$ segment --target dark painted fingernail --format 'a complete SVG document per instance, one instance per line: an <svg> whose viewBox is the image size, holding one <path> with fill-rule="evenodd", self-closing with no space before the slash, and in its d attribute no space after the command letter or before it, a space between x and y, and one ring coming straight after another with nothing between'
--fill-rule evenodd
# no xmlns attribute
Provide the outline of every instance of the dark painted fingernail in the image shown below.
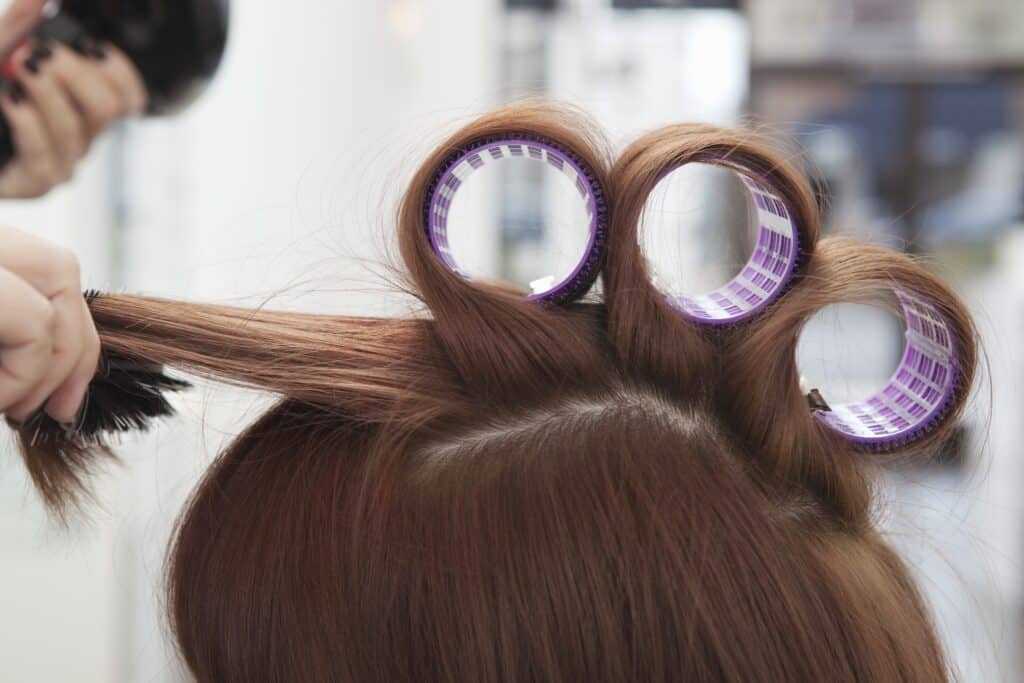
<svg viewBox="0 0 1024 683"><path fill-rule="evenodd" d="M69 43L69 46L76 52L83 56L88 56L88 52L94 43L89 37L83 34L79 34L72 39Z"/></svg>
<svg viewBox="0 0 1024 683"><path fill-rule="evenodd" d="M12 102L16 104L20 103L26 99L26 91L19 81L11 81L8 86L9 96Z"/></svg>
<svg viewBox="0 0 1024 683"><path fill-rule="evenodd" d="M31 59L41 62L48 60L53 56L53 52L51 48L45 44L38 44L33 50L30 56Z"/></svg>
<svg viewBox="0 0 1024 683"><path fill-rule="evenodd" d="M99 60L105 60L108 54L106 48L95 40L87 35L81 34L73 39L70 43L70 46L81 55L87 57Z"/></svg>
<svg viewBox="0 0 1024 683"><path fill-rule="evenodd" d="M30 57L30 58L24 61L24 68L32 74L36 75L40 72L40 68L39 64L34 57Z"/></svg>
<svg viewBox="0 0 1024 683"><path fill-rule="evenodd" d="M33 425L41 419L44 413L41 408L35 411L21 420L18 420L9 416L5 416L9 426L16 430L22 430Z"/></svg>

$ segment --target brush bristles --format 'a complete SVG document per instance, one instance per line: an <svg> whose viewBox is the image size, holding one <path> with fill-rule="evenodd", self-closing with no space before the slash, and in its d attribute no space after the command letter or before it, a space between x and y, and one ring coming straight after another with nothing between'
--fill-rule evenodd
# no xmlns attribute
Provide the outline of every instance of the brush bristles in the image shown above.
<svg viewBox="0 0 1024 683"><path fill-rule="evenodd" d="M146 431L155 419L172 415L174 411L166 395L189 388L189 383L166 375L160 366L138 361L104 349L97 375L91 383L77 423L71 426L62 424L40 411L22 425L8 423L17 430L22 454L31 477L48 509L64 522L72 510L81 508L92 499L88 480L105 464L118 461L110 448L109 440L112 435L132 431Z"/></svg>

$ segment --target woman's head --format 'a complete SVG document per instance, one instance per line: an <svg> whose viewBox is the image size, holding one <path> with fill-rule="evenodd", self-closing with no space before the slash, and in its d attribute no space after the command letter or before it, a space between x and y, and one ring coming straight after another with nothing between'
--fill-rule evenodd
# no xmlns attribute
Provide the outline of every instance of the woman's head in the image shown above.
<svg viewBox="0 0 1024 683"><path fill-rule="evenodd" d="M95 380L108 399L89 403L92 414L159 414L161 405L138 409L140 389L170 389L154 363L277 393L282 399L234 442L213 464L181 518L168 562L169 612L183 658L199 681L663 680L930 681L947 678L946 664L914 582L872 523L868 467L878 458L813 414L799 389L794 352L801 325L821 306L848 300L884 301L877 292L888 288L928 297L954 332L958 374L949 405L911 441L893 443L894 453L938 442L956 418L973 375L974 341L970 318L952 291L905 256L845 240L818 240L818 217L806 181L779 156L748 134L706 127L671 127L637 141L612 166L588 124L557 108L530 106L500 110L460 130L428 160L409 186L398 219L399 241L410 279L431 314L419 319L374 319L253 311L119 295L96 296L90 304L107 356L125 360ZM471 145L499 134L544 138L582 165L608 205L603 295L583 304L544 305L507 288L470 282L454 274L432 250L424 213L439 166ZM711 328L686 317L652 285L635 237L646 196L668 166L708 159L742 169L783 198L798 227L801 250L792 283L755 315L735 325ZM26 441L26 462L52 504L68 501L89 461L89 442L47 428Z"/></svg>

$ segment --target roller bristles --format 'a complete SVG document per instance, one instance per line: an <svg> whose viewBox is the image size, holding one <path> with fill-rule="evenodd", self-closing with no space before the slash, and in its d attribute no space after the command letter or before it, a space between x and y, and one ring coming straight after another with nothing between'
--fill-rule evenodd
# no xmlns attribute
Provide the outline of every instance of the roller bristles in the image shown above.
<svg viewBox="0 0 1024 683"><path fill-rule="evenodd" d="M468 144L461 145L448 156L437 168L424 194L424 216L429 215L431 199L440 180L456 161L471 149L497 143L502 143L512 139L538 143L554 147L571 160L585 173L585 179L593 194L599 217L604 217L607 212L607 203L604 189L585 160L572 150L552 139L525 132L511 131L507 134L488 136L476 139Z"/></svg>
<svg viewBox="0 0 1024 683"><path fill-rule="evenodd" d="M17 430L23 457L29 472L47 507L65 522L70 510L79 508L91 498L88 488L88 479L102 464L117 461L109 445L109 436L121 433L146 430L155 419L172 415L174 411L165 395L189 388L190 383L167 376L159 366L139 361L105 350L96 376L90 386L77 423L73 425L63 425L41 411L22 424L8 423Z"/></svg>
<svg viewBox="0 0 1024 683"><path fill-rule="evenodd" d="M863 449L876 454L884 454L909 448L917 442L925 439L939 430L949 417L958 399L954 394L946 400L941 408L930 418L925 422L917 426L912 430L893 439L869 444L859 444Z"/></svg>

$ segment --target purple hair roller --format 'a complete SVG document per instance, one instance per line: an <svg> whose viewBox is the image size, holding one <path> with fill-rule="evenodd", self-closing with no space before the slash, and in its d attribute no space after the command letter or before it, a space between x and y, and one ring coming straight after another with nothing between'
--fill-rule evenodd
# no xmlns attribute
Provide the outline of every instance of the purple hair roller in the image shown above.
<svg viewBox="0 0 1024 683"><path fill-rule="evenodd" d="M563 174L572 182L585 205L589 221L589 239L586 249L577 264L568 276L555 283L551 277L531 282L531 291L526 300L558 304L568 303L580 297L590 289L602 266L606 242L607 210L605 193L596 175L578 155L552 141L523 135L483 139L454 154L440 167L427 193L425 224L430 243L437 256L454 272L467 279L472 278L460 268L450 248L448 237L448 213L456 192L471 174L497 161L512 158L526 158L546 163Z"/></svg>
<svg viewBox="0 0 1024 683"><path fill-rule="evenodd" d="M866 400L814 409L814 414L827 425L858 445L869 450L882 451L898 448L910 443L931 430L944 418L956 395L959 378L956 356L957 349L952 327L936 306L923 298L905 291L897 290L896 295L903 309L906 322L906 344L901 363L883 389Z"/></svg>
<svg viewBox="0 0 1024 683"><path fill-rule="evenodd" d="M759 226L756 246L748 261L736 276L726 284L707 294L691 295L672 293L667 295L668 302L686 318L697 323L711 325L728 325L746 320L756 315L786 290L799 264L799 234L792 211L778 194L761 182L736 170L748 192Z"/></svg>

